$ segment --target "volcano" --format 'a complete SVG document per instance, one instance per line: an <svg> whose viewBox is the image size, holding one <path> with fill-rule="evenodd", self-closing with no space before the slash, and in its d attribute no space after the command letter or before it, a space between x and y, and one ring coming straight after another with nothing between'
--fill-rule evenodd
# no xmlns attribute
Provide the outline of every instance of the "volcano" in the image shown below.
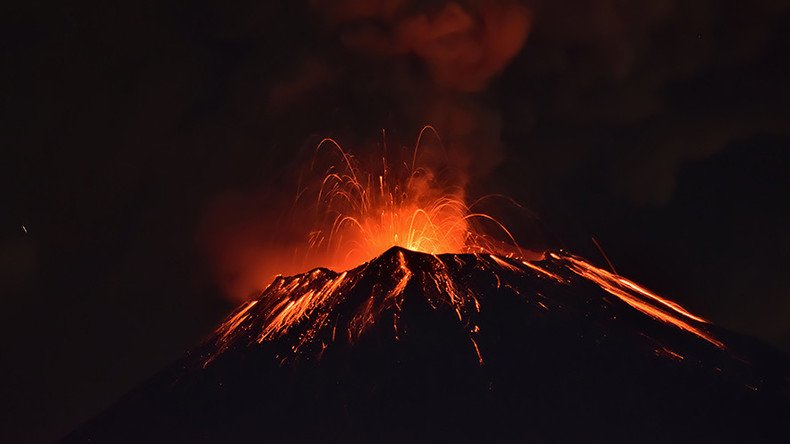
<svg viewBox="0 0 790 444"><path fill-rule="evenodd" d="M63 443L224 442L758 442L782 440L790 413L790 363L785 355L761 343L716 326L631 281L564 252L547 253L541 260L530 261L485 254L426 254L395 247L369 262L343 273L321 268L296 276L276 278L261 295L238 308L199 347L63 439Z"/></svg>

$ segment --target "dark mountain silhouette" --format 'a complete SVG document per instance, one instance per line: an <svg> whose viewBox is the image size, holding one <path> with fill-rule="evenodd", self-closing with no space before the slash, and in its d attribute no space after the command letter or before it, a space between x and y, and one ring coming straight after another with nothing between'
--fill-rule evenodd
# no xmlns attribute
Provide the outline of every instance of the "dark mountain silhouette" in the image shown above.
<svg viewBox="0 0 790 444"><path fill-rule="evenodd" d="M550 254L542 261L528 262L482 254L427 255L394 247L369 263L341 274L321 268L298 276L277 278L258 299L241 306L198 348L65 438L63 443L363 442L779 442L787 439L790 414L790 365L786 356L754 340L725 331L625 279L562 252Z"/></svg>

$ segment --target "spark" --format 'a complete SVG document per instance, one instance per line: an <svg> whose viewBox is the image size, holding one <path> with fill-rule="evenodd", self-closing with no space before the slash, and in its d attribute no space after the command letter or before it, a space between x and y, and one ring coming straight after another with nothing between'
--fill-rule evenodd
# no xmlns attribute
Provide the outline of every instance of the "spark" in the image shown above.
<svg viewBox="0 0 790 444"><path fill-rule="evenodd" d="M439 179L440 173L420 164L418 155L426 133L430 132L438 136L432 126L426 126L421 130L407 162L382 156L380 168L369 170L363 168L358 160L333 139L325 138L317 146L313 166L321 155L337 155L337 160L328 166L313 193L302 190L298 195L303 199L314 194L314 218L308 237L306 257L320 257L323 265L333 269L348 269L376 257L393 246L430 254L481 252L500 252L502 244L481 229L482 225L493 226L512 248L518 249L515 239L508 229L493 216L475 210L482 198L468 206L463 189L455 184L448 184ZM308 264L318 262L307 259Z"/></svg>

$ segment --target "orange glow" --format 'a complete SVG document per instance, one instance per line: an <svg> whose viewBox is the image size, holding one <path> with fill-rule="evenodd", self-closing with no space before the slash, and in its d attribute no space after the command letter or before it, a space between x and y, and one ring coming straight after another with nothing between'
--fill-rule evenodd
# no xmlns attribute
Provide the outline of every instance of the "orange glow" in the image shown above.
<svg viewBox="0 0 790 444"><path fill-rule="evenodd" d="M200 232L201 243L215 259L216 277L228 297L239 303L254 297L277 275L293 275L319 267L347 270L372 259L394 246L431 254L452 253L492 253L508 256L526 257L527 252L519 248L511 233L496 218L479 210L480 206L494 196L485 196L469 205L464 189L468 179L448 157L433 127L426 126L419 133L414 146L393 148L382 144L381 156L359 159L343 149L336 141L327 138L318 143L310 162L303 165L295 193L239 195L231 193L219 197L208 212Z"/></svg>
<svg viewBox="0 0 790 444"><path fill-rule="evenodd" d="M464 190L457 184L444 184L432 169L418 165L418 156L421 142L427 130L436 133L432 127L426 126L421 131L409 161L397 162L385 157L381 159L381 172L363 171L354 157L346 152L332 139L324 139L318 146L316 152L327 149L338 153L340 161L329 167L322 180L315 200L317 218L308 236L307 262L313 263L312 257L322 257L321 265L340 270L348 269L373 258L396 245L409 250L433 254L495 251L494 241L479 230L478 225L482 221L497 228L511 245L516 246L514 238L504 226L488 214L476 212L472 206L466 204Z"/></svg>

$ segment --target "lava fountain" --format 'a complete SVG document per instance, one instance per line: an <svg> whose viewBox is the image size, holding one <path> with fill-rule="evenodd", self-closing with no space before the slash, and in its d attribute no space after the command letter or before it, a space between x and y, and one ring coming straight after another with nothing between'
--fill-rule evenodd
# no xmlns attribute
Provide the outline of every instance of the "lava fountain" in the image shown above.
<svg viewBox="0 0 790 444"><path fill-rule="evenodd" d="M464 187L458 184L444 184L433 169L418 164L418 156L423 138L428 131L438 139L436 132L431 126L426 126L420 132L409 161L391 162L385 157L381 158L380 172L363 171L356 158L344 151L334 139L324 139L316 148L316 155L325 150L334 150L340 157L340 162L330 166L325 173L315 196L315 222L308 236L307 256L318 255L326 259L324 265L334 269L348 269L374 258L394 246L428 254L486 252L503 254L503 249L519 251L516 241L505 226L489 214L476 211L478 201L470 205L466 204ZM483 226L493 227L506 242L500 242L486 233Z"/></svg>

